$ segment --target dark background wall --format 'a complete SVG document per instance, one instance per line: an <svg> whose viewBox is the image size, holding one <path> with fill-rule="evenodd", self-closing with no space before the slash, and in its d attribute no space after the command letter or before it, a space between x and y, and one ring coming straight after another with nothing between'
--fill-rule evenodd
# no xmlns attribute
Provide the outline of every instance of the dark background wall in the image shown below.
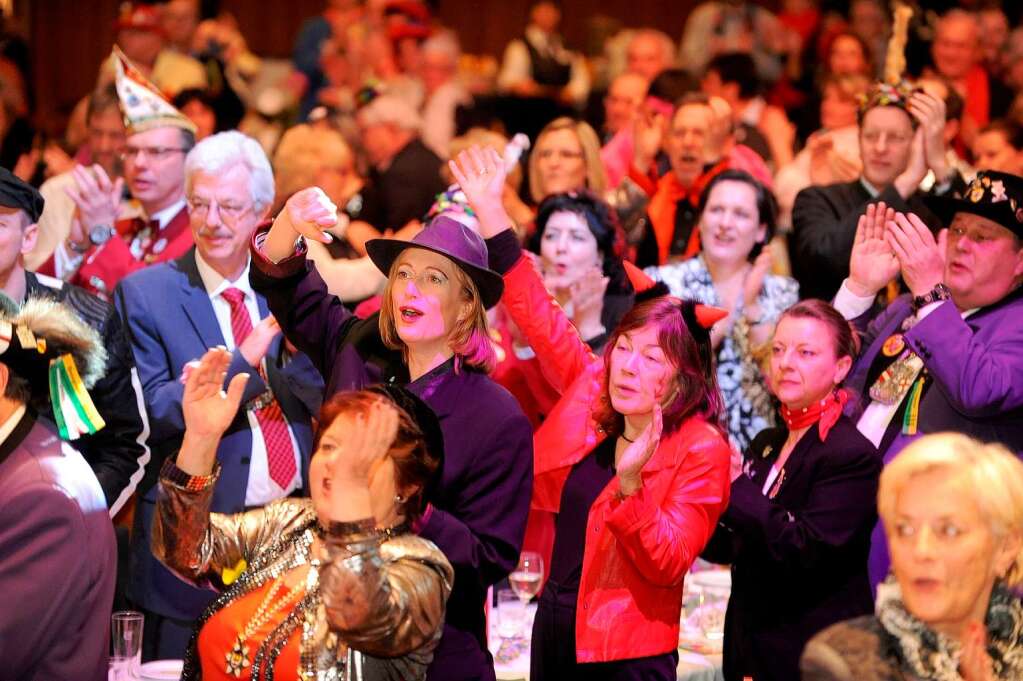
<svg viewBox="0 0 1023 681"><path fill-rule="evenodd" d="M73 105L93 87L99 63L109 54L114 37L113 25L119 4L118 0L15 0L21 32L30 37L37 126L53 134L60 134ZM627 26L657 26L677 40L681 34L685 17L696 1L612 0L562 0L564 35L570 46L581 50L594 42L592 27L604 21ZM443 23L456 29L466 52L493 55L499 58L505 44L522 32L530 0L438 0L439 15ZM303 20L322 10L325 0L221 0L221 7L235 15L252 50L261 56L286 57Z"/></svg>

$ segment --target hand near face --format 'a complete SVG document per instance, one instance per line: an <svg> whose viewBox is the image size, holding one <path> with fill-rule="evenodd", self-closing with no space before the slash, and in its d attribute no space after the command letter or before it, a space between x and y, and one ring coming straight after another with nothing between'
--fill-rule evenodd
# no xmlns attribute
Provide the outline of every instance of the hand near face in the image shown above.
<svg viewBox="0 0 1023 681"><path fill-rule="evenodd" d="M368 488L370 475L373 466L387 455L395 439L398 430L399 416L395 407L382 399L373 404L366 415L358 415L355 420L355 426L348 434L346 446L343 451L333 458L330 473L333 491L337 492L346 487L356 486Z"/></svg>
<svg viewBox="0 0 1023 681"><path fill-rule="evenodd" d="M944 258L947 235L946 229L940 232L937 241L926 225L914 214L895 213L894 220L887 221L885 229L885 239L897 257L904 280L914 296L924 295L944 279Z"/></svg>
<svg viewBox="0 0 1023 681"><path fill-rule="evenodd" d="M634 152L633 163L640 172L646 172L656 156L662 145L665 127L663 115L650 110L645 106L641 106L633 125Z"/></svg>
<svg viewBox="0 0 1023 681"><path fill-rule="evenodd" d="M655 403L651 420L634 442L629 444L618 461L616 467L622 493L627 496L636 492L642 485L640 475L642 468L649 460L659 443L663 427L662 410L660 404Z"/></svg>
<svg viewBox="0 0 1023 681"><path fill-rule="evenodd" d="M250 366L255 367L261 362L275 338L281 333L281 329L273 315L268 315L255 326L238 348L240 352Z"/></svg>
<svg viewBox="0 0 1023 681"><path fill-rule="evenodd" d="M324 231L334 226L337 222L337 207L329 198L323 190L318 187L309 187L298 192L289 198L278 220L285 216L295 231L307 238L324 243L331 243L332 237Z"/></svg>
<svg viewBox="0 0 1023 681"><path fill-rule="evenodd" d="M755 306L762 290L765 277L770 271L774 261L773 253L769 244L764 246L761 252L755 260L751 269L747 275L743 285L743 301L745 309Z"/></svg>
<svg viewBox="0 0 1023 681"><path fill-rule="evenodd" d="M934 172L939 182L943 180L947 172L947 165L945 161L945 146L944 135L946 120L945 104L943 100L923 92L919 92L911 96L908 103L910 113L918 122L923 136L924 154L927 166Z"/></svg>
<svg viewBox="0 0 1023 681"><path fill-rule="evenodd" d="M87 241L89 232L96 226L103 225L112 227L117 217L125 180L118 178L113 183L101 166L95 164L88 168L78 165L72 169L72 176L76 184L64 190L77 207L77 215L84 233L84 239L77 242Z"/></svg>
<svg viewBox="0 0 1023 681"><path fill-rule="evenodd" d="M900 264L891 246L885 237L885 224L895 219L895 211L883 202L869 204L864 215L860 215L850 259L850 275L848 285L853 294L864 297L873 296L895 279L900 269Z"/></svg>
<svg viewBox="0 0 1023 681"><path fill-rule="evenodd" d="M996 681L993 669L993 662L986 649L986 632L982 623L974 621L970 624L963 642L959 670L964 681Z"/></svg>
<svg viewBox="0 0 1023 681"><path fill-rule="evenodd" d="M573 306L573 321L581 336L585 339L593 338L601 334L603 329L600 322L603 306L604 296L610 279L603 275L601 268L593 267L570 285L571 298Z"/></svg>
<svg viewBox="0 0 1023 681"><path fill-rule="evenodd" d="M511 227L512 223L505 210L502 199L505 188L506 173L503 160L498 152L491 147L481 147L475 144L448 162L449 168L477 216L480 226L480 234L486 240Z"/></svg>
<svg viewBox="0 0 1023 681"><path fill-rule="evenodd" d="M918 190L920 184L926 176L929 167L926 152L924 127L920 126L915 131L911 145L910 155L906 170L895 179L894 185L899 194L903 199L907 199Z"/></svg>
<svg viewBox="0 0 1023 681"><path fill-rule="evenodd" d="M231 353L221 346L207 351L196 365L193 364L186 378L182 401L182 408L187 435L206 441L217 441L234 419L249 375L242 373L234 376L225 392L223 388L227 368L231 360ZM186 453L184 445L178 459Z"/></svg>

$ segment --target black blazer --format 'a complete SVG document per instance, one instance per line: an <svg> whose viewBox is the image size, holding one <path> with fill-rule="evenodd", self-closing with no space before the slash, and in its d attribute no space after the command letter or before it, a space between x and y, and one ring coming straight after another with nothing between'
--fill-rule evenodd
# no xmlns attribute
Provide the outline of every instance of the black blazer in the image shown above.
<svg viewBox="0 0 1023 681"><path fill-rule="evenodd" d="M799 679L798 665L803 646L818 631L836 622L872 612L873 605L867 569L871 533L877 519L876 496L882 462L876 450L847 417L841 416L823 444L815 425L803 436L785 464L784 476L773 500L760 491L788 435L784 426L759 432L746 455L746 473L732 483L730 503L703 555L711 561L732 564L732 591L725 622L724 675L729 681L751 676L759 681Z"/></svg>
<svg viewBox="0 0 1023 681"><path fill-rule="evenodd" d="M865 211L868 204L882 201L898 211L915 213L935 231L943 225L923 203L923 194L917 192L905 201L892 186L887 186L876 198L871 196L859 179L851 182L805 188L796 195L792 215L793 231L790 243L790 256L794 278L799 282L801 299L816 298L830 301L836 294L842 282L849 275L849 262L858 219Z"/></svg>

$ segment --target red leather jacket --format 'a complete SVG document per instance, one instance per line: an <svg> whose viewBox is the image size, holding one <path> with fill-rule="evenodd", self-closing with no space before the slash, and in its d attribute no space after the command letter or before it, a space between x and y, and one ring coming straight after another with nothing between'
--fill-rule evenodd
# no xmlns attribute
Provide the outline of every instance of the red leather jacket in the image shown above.
<svg viewBox="0 0 1023 681"><path fill-rule="evenodd" d="M641 473L643 485L640 492L620 500L615 497L620 485L616 476L601 493L589 511L576 622L577 661L600 662L663 654L677 648L684 576L709 539L728 502L730 449L720 430L694 416L663 438ZM506 273L503 302L535 351L547 378L562 397L534 437L534 510L557 513L564 484L573 465L592 452L605 435L593 418L602 389L604 362L593 355L543 285L528 259L523 258Z"/></svg>

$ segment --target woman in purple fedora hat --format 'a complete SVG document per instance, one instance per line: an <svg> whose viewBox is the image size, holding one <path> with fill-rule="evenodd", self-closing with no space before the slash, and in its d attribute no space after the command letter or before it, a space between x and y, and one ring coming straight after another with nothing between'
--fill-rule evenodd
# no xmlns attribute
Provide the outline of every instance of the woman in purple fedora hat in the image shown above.
<svg viewBox="0 0 1023 681"><path fill-rule="evenodd" d="M437 216L411 241L375 238L366 244L371 259L388 277L380 312L359 320L328 289L313 265L306 265L304 240L330 241L324 230L336 223L336 208L319 188L308 188L291 197L269 230L259 230L253 239L252 288L265 296L286 337L318 367L326 381L326 395L375 383L403 384L432 408L440 420L446 454L441 481L415 530L438 546L455 568L455 585L449 601L443 636L428 673L428 679L494 679L493 663L486 646L484 602L487 588L508 575L517 563L530 502L532 471L532 428L513 397L486 375L496 362L487 326L486 309L501 299L502 277L488 267L488 247L476 233L450 217Z"/></svg>

